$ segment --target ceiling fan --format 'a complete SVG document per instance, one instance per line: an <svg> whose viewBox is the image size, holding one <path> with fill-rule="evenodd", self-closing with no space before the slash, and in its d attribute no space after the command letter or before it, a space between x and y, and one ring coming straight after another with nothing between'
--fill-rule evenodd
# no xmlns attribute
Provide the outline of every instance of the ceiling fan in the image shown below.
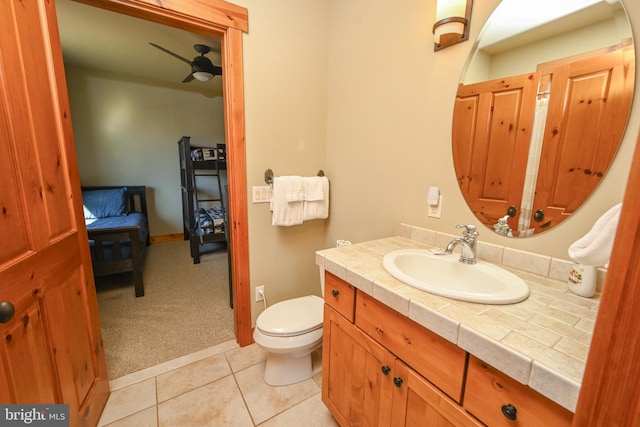
<svg viewBox="0 0 640 427"><path fill-rule="evenodd" d="M210 59L204 56L206 54L212 49L210 47L202 44L195 44L194 49L201 55L196 57L191 61L164 48L156 44L150 42L149 44L177 58L191 66L191 73L181 82L186 83L192 81L194 78L200 81L206 81L210 80L217 75L222 75L222 68L213 64Z"/></svg>

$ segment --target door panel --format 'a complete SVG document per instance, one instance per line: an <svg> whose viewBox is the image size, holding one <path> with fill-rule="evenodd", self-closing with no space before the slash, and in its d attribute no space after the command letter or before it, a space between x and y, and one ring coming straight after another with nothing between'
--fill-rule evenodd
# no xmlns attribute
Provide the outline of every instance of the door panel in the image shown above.
<svg viewBox="0 0 640 427"><path fill-rule="evenodd" d="M627 50L622 49L558 66L552 70L551 91L534 204L534 211L541 209L545 212L542 222L532 222L538 232L558 223L570 216L594 190L604 175L616 152L623 134L633 93L634 63Z"/></svg>
<svg viewBox="0 0 640 427"><path fill-rule="evenodd" d="M59 40L53 2L45 0L20 1L8 0L0 2L0 188L0 301L11 303L15 311L11 319L0 325L0 377L6 385L0 393L3 403L69 403L71 426L96 425L108 394L105 355L102 347L97 306L86 231L83 221L79 181L75 157Z"/></svg>
<svg viewBox="0 0 640 427"><path fill-rule="evenodd" d="M526 170L520 165L526 165L531 137L539 73L531 73L468 85L460 85L454 109L452 132L454 164L461 190L468 204L476 216L487 226L492 227L500 217L504 217L511 205L520 207ZM517 209L516 216L509 219L509 225L516 230L521 209Z"/></svg>
<svg viewBox="0 0 640 427"><path fill-rule="evenodd" d="M42 404L59 401L58 394L54 384L52 368L50 361L47 341L39 301L35 301L20 313L21 317L14 317L15 321L3 328L2 345L3 361L10 375L7 389L10 393L10 402L27 402L37 404Z"/></svg>

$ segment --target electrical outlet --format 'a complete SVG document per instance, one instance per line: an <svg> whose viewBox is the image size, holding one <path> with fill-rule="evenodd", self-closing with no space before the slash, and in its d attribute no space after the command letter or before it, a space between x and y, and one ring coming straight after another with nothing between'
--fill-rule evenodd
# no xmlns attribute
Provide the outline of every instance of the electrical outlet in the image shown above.
<svg viewBox="0 0 640 427"><path fill-rule="evenodd" d="M258 302L263 301L264 299L264 286L259 286L255 288L255 301Z"/></svg>
<svg viewBox="0 0 640 427"><path fill-rule="evenodd" d="M436 218L440 218L441 216L442 200L442 195L440 195L438 200L438 204L436 205L428 205L428 216L431 217Z"/></svg>

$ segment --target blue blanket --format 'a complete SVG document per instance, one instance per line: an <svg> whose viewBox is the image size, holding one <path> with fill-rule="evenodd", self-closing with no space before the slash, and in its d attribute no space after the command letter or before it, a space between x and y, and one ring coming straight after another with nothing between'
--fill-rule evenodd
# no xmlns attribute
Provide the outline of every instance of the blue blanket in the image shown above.
<svg viewBox="0 0 640 427"><path fill-rule="evenodd" d="M221 207L213 207L211 208L202 208L195 212L195 219L196 229L195 231L197 235L220 234L224 234L225 230L224 227L226 211Z"/></svg>
<svg viewBox="0 0 640 427"><path fill-rule="evenodd" d="M87 220L87 230L90 230L136 226L140 227L139 233L140 245L145 246L148 232L147 228L145 215L138 212L133 212L122 216L100 218L92 221ZM131 247L129 241L121 241L121 253L123 259L131 259ZM113 260L113 244L110 242L104 242L104 250L105 260ZM94 240L89 240L92 259L95 261L95 252L94 248L95 244Z"/></svg>

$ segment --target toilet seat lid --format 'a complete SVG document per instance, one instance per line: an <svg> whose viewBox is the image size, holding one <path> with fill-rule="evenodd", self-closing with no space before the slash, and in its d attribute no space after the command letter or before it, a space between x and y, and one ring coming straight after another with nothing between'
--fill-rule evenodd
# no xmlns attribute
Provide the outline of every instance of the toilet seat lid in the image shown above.
<svg viewBox="0 0 640 427"><path fill-rule="evenodd" d="M279 302L269 307L259 315L255 325L263 334L273 336L294 336L304 334L322 327L323 317L323 308L324 300L318 296L310 295Z"/></svg>

